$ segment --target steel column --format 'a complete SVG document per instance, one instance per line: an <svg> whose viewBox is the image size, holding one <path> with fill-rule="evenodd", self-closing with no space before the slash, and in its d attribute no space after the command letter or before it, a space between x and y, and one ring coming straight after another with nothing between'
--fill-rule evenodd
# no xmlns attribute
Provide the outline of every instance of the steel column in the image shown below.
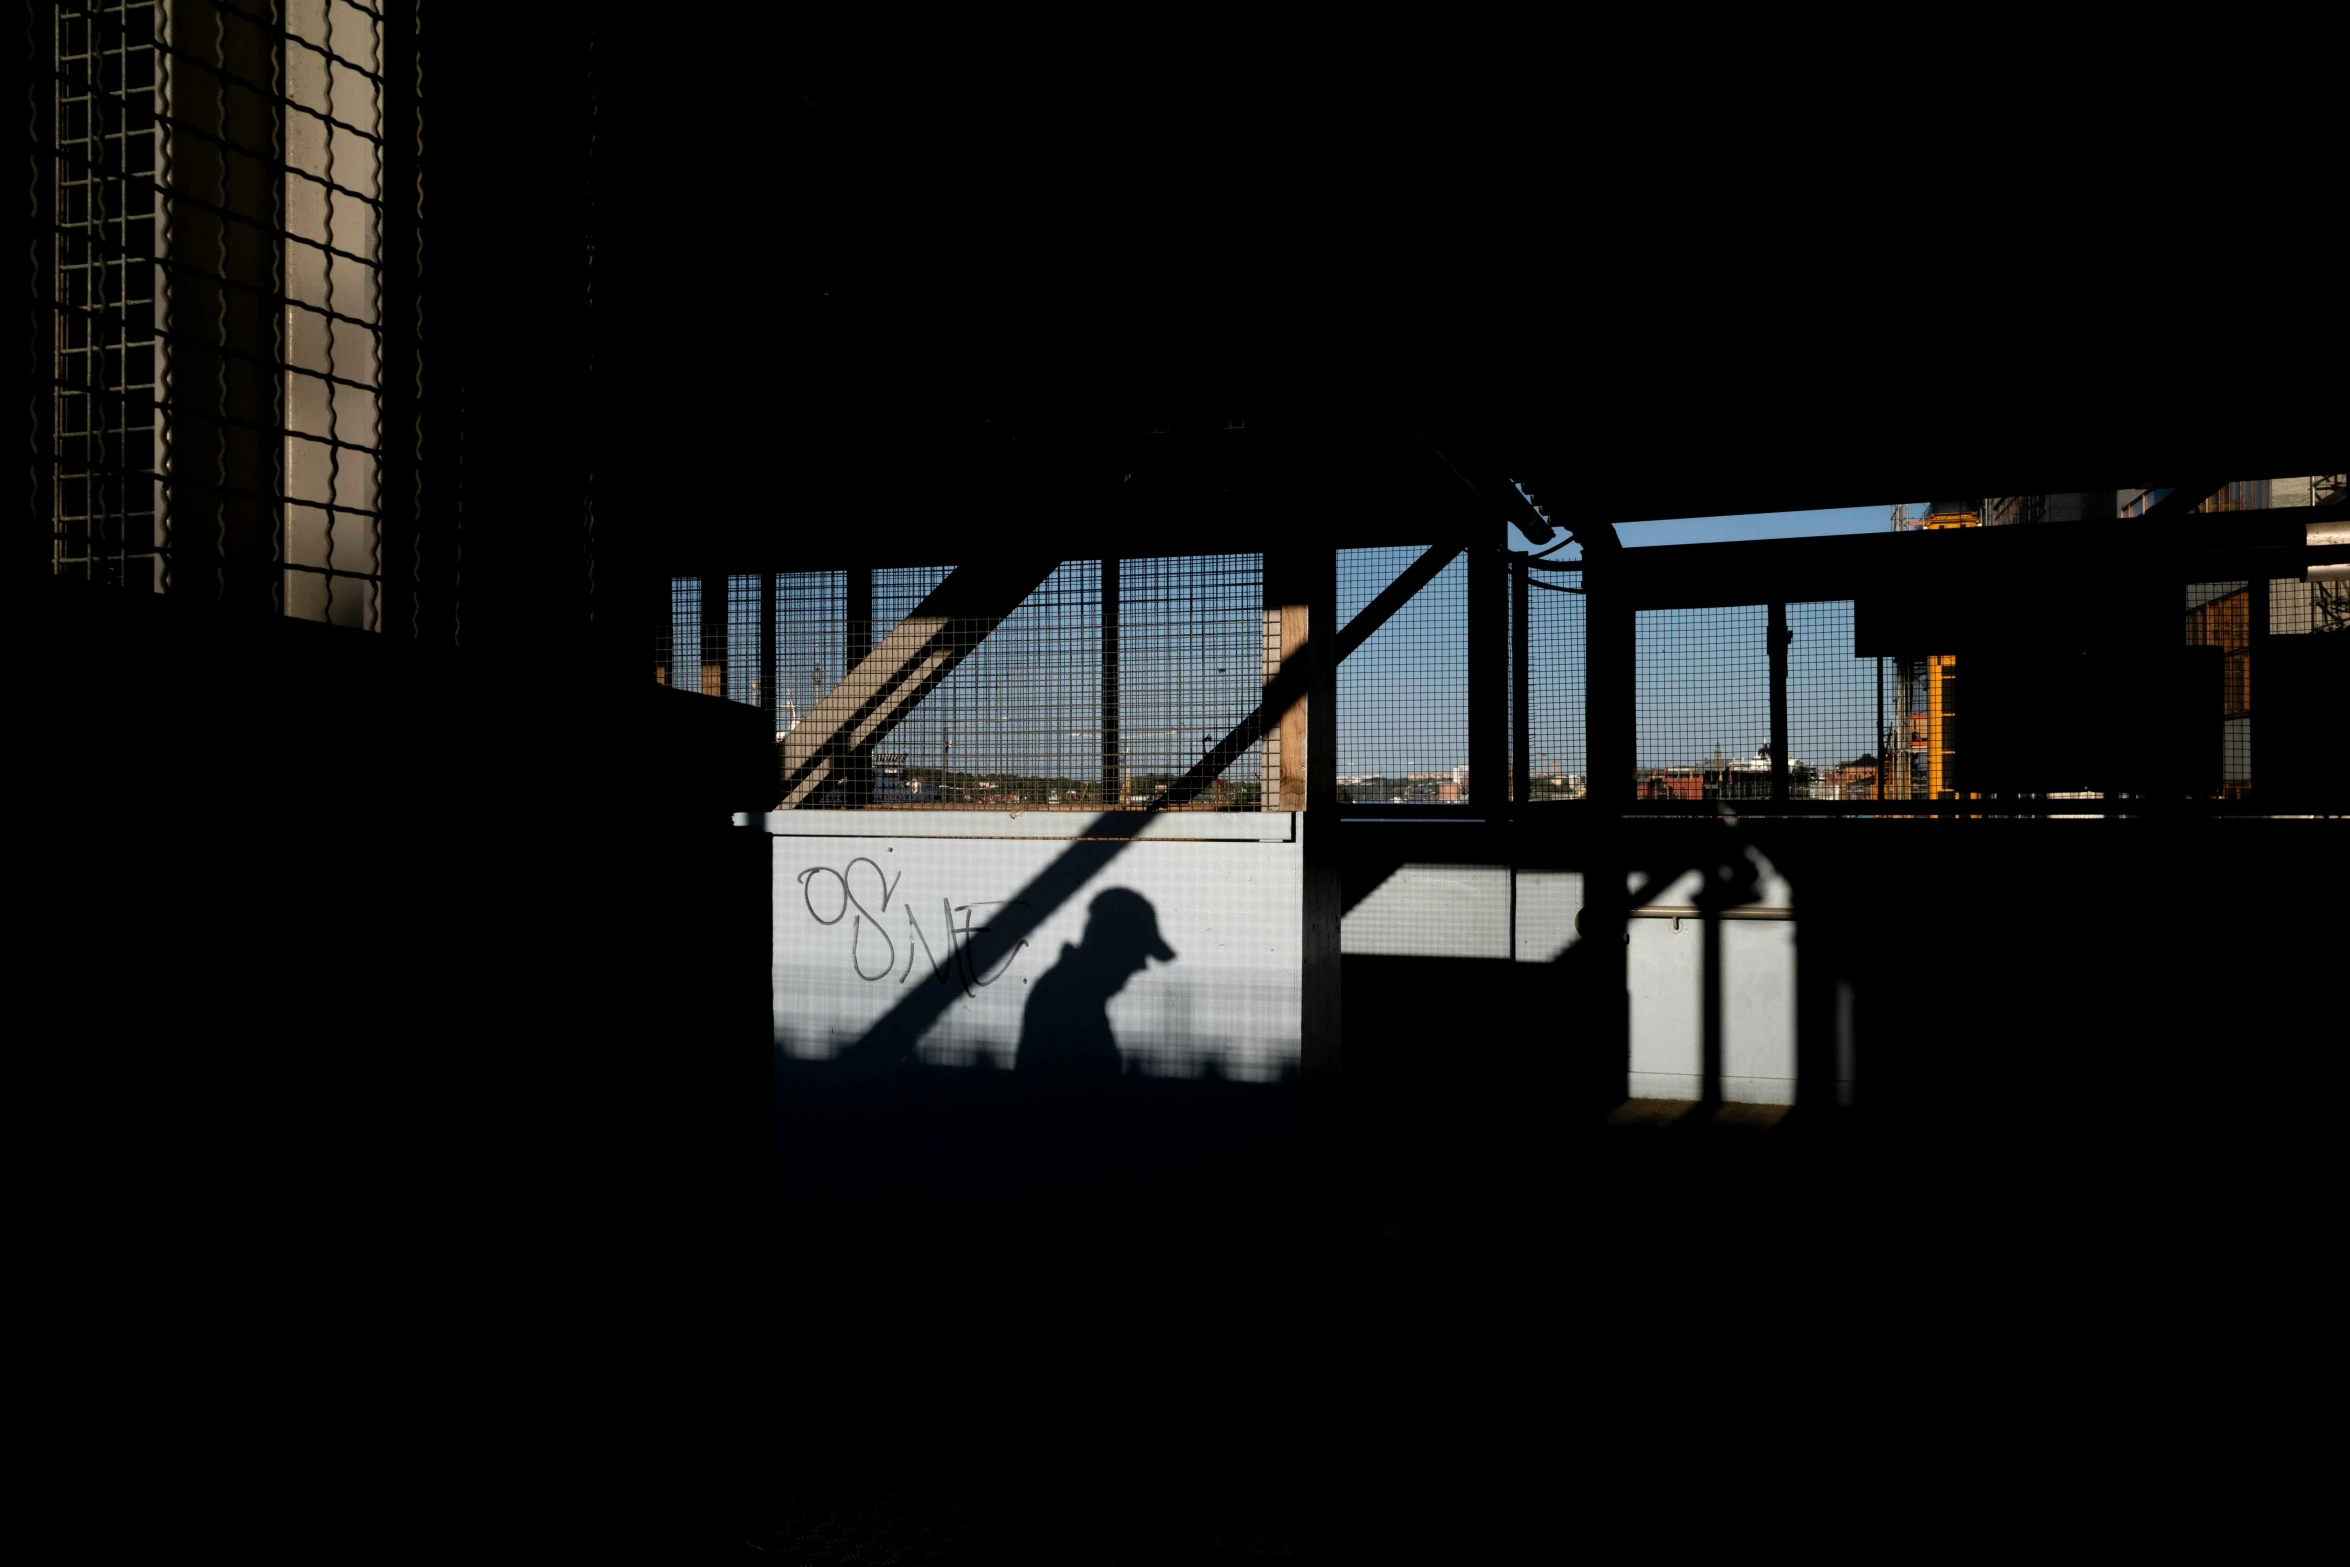
<svg viewBox="0 0 2350 1567"><path fill-rule="evenodd" d="M1467 553L1469 801L1480 806L1489 819L1506 814L1509 800L1510 750L1508 741L1510 674L1506 615L1508 611L1507 564L1502 550L1507 525L1496 523L1491 534L1473 543Z"/></svg>
<svg viewBox="0 0 2350 1567"><path fill-rule="evenodd" d="M1521 806L1530 799L1531 781L1530 752L1530 566L1524 560L1516 560L1511 580L1513 691L1512 716L1512 801Z"/></svg>
<svg viewBox="0 0 2350 1567"><path fill-rule="evenodd" d="M1100 779L1101 801L1105 808L1115 807L1122 801L1122 762L1120 669L1121 649L1120 561L1112 556L1100 561L1102 658L1100 685Z"/></svg>
<svg viewBox="0 0 2350 1567"><path fill-rule="evenodd" d="M1792 634L1787 622L1787 606L1783 601L1769 604L1768 650L1769 654L1771 744L1771 796L1776 802L1789 799L1788 717L1787 712L1788 649Z"/></svg>

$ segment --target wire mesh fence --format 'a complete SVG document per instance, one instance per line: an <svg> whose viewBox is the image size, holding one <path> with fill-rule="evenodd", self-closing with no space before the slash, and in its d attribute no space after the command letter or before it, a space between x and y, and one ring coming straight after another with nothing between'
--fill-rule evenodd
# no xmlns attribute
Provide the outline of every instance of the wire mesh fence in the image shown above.
<svg viewBox="0 0 2350 1567"><path fill-rule="evenodd" d="M995 608L956 592L971 574L946 566L673 579L656 645L656 675L669 683L769 710L778 740L780 802L795 807L1038 810L1283 808L1266 697L1281 667L1282 613L1267 606L1263 557L1231 554L1052 563L994 578ZM2094 776L2146 773L2136 762L2024 766L2046 785L1985 784L1995 734L2012 775L2017 734L2089 732L2059 713L2019 730L2003 706L2030 705L2074 676L2054 663L2019 687L1987 684L1997 667L1949 653L1857 654L1854 600L1639 610L1634 618L1634 774L1623 801L1869 807L1975 801L2004 808L2109 797ZM1464 560L1401 548L1335 552L1341 626L1384 595L1394 613L1361 640L1337 671L1339 801L1353 806L1468 803L1469 573ZM2310 640L2328 631L2333 583L2292 581L2195 583L2185 590L2185 642L2218 654L2208 728L2219 763L2208 795L2243 800L2253 783L2252 691L2261 638ZM1529 804L1586 799L1586 606L1572 568L1526 589L1523 697L1506 704L1513 750L1522 725ZM1510 582L1508 657L1517 660L1516 584ZM1773 615L1784 616L1784 663L1772 660Z"/></svg>
<svg viewBox="0 0 2350 1567"><path fill-rule="evenodd" d="M56 362L50 435L52 559L57 572L152 590L163 570L157 498L157 227L154 197L158 158L156 6L118 3L81 10L61 6L45 18L55 73L49 133L54 229L49 265Z"/></svg>
<svg viewBox="0 0 2350 1567"><path fill-rule="evenodd" d="M723 694L714 681L705 683L701 653L700 583L696 578L677 578L669 584L668 613L657 634L656 679L663 684L712 695Z"/></svg>
<svg viewBox="0 0 2350 1567"><path fill-rule="evenodd" d="M2221 675L2218 710L2205 716L2205 724L2216 722L2220 730L2222 789L2230 797L2244 797L2252 786L2253 736L2251 693L2253 624L2257 607L2265 600L2273 621L2275 608L2307 603L2306 595L2280 593L2273 590L2306 587L2300 584L2225 581L2188 584L2184 592L2186 646L2216 649L2220 659Z"/></svg>
<svg viewBox="0 0 2350 1567"><path fill-rule="evenodd" d="M1527 723L1528 799L1533 802L1581 799L1586 794L1585 742L1585 623L1581 573L1537 571L1527 594L1528 641L1526 655L1528 675Z"/></svg>
<svg viewBox="0 0 2350 1567"><path fill-rule="evenodd" d="M1101 655L1099 650L1101 570L1098 560L1063 562L997 626L967 643L958 635L951 650L961 655L950 673L912 706L886 735L871 740L871 804L879 805L942 804L986 809L1075 808L1098 804Z"/></svg>
<svg viewBox="0 0 2350 1567"><path fill-rule="evenodd" d="M35 508L50 518L53 573L140 591L178 591L256 604L297 617L380 630L384 627L388 220L413 243L421 233L410 147L390 147L394 121L413 127L421 68L412 6L397 25L353 0L299 0L255 10L221 0L88 4L31 5L33 51L49 79L32 117L34 213L48 213L47 257L35 265L35 295L55 348L48 399L34 411Z"/></svg>
<svg viewBox="0 0 2350 1567"><path fill-rule="evenodd" d="M1768 799L1771 727L1767 606L1748 605L1639 611L1635 618L1635 794L1643 800Z"/></svg>
<svg viewBox="0 0 2350 1567"><path fill-rule="evenodd" d="M1853 655L1855 605L1849 600L1790 603L1787 607L1788 651L1788 792L1791 799L1878 800L1880 764L1891 749L1886 733L1884 660Z"/></svg>
<svg viewBox="0 0 2350 1567"><path fill-rule="evenodd" d="M772 698L754 702L772 709L778 734L787 733L842 680L848 647L846 616L847 573L843 571L785 572L775 576L772 668L774 683Z"/></svg>
<svg viewBox="0 0 2350 1567"><path fill-rule="evenodd" d="M1337 783L1341 804L1462 804L1470 801L1468 669L1468 568L1457 556L1340 664L1337 677ZM1337 619L1344 626L1426 552L1419 547L1339 550L1337 554ZM1504 605L1494 604L1486 612L1507 613Z"/></svg>
<svg viewBox="0 0 2350 1567"><path fill-rule="evenodd" d="M1255 554L1120 560L1115 744L1120 758L1117 801L1127 804L1159 800L1213 750L1235 736L1232 764L1219 771L1201 805L1250 809L1262 803L1263 744L1257 711L1264 686L1280 669L1280 641L1266 636L1262 557Z"/></svg>
<svg viewBox="0 0 2350 1567"><path fill-rule="evenodd" d="M953 566L877 568L870 573L870 614L858 616L853 646L857 657L862 657L877 636L884 636L907 618L926 596L942 584L953 571Z"/></svg>
<svg viewBox="0 0 2350 1567"><path fill-rule="evenodd" d="M951 566L673 578L655 644L657 680L772 711L778 741L782 798L793 807L1084 810L1133 808L1254 809L1263 805L1263 687L1280 672L1280 640L1265 637L1263 559L1256 554L1062 561L1029 581L997 574L974 587ZM984 604L990 588L1004 596L993 613Z"/></svg>
<svg viewBox="0 0 2350 1567"><path fill-rule="evenodd" d="M1268 603L1263 557L1235 554L679 579L657 658L671 682L767 708L775 715L786 807L955 806L980 809L1291 808L1269 694L1288 638L1310 637L1295 609ZM1971 608L1957 637L1978 653L1922 650L1951 638L1938 600L1911 626L1898 594L1872 609L1871 652L1858 651L1863 606L1850 599L1637 609L1632 621L1633 775L1618 802L1848 808L1850 816L1981 801L1994 816L2086 799L2246 798L2252 785L2252 666L2265 656L2321 680L2321 662L2261 654L2262 639L2308 641L2340 623L2336 582L2191 584L2185 642L2214 651L2211 713L2179 739L2164 716L2194 693L2136 641L2102 654L2071 635L2137 637L2159 626L2145 585L2119 587L2147 611L2101 602L2094 622L2051 621L2041 605L2004 630L1996 612ZM1512 689L1479 711L1503 728L1503 805L1522 767L1528 805L1608 796L1587 775L1587 567L1574 559L1482 578L1499 589L1491 606L1471 604L1472 562L1457 550L1398 548L1336 550L1326 557L1338 614L1334 776L1340 803L1359 807L1470 804L1471 685L1480 667ZM2109 675L2130 717L2101 727L2078 694ZM1508 630L1478 652L1476 617L1486 612ZM2213 763L2206 788L2199 755L2207 729Z"/></svg>
<svg viewBox="0 0 2350 1567"><path fill-rule="evenodd" d="M2338 633L2350 629L2350 579L2308 581L2282 580L2269 582L2269 634L2282 636Z"/></svg>

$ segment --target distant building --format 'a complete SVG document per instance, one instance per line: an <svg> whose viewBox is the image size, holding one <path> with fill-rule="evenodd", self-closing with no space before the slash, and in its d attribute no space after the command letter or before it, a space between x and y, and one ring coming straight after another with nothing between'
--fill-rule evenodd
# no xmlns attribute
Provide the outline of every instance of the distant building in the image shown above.
<svg viewBox="0 0 2350 1567"><path fill-rule="evenodd" d="M1991 526L2111 519L2118 515L2116 491L2046 495L1994 497L1984 503L1982 523Z"/></svg>
<svg viewBox="0 0 2350 1567"><path fill-rule="evenodd" d="M1872 800L1877 798L1878 765L1874 757L1820 769L1810 783L1810 798L1834 800Z"/></svg>
<svg viewBox="0 0 2350 1567"><path fill-rule="evenodd" d="M2140 488L2115 491L1996 497L1984 501L1981 516L1985 526L1999 526L2053 522L2110 520L2142 515L2173 493L2168 488ZM2337 475L2232 482L2193 508L2200 515L2316 505L2342 494L2342 478Z"/></svg>
<svg viewBox="0 0 2350 1567"><path fill-rule="evenodd" d="M2222 732L2222 791L2232 798L2250 789L2252 745L2252 652L2260 634L2287 635L2350 627L2350 595L2338 595L2331 585L2284 578L2269 582L2263 591L2244 581L2190 584L2186 608L2185 642L2220 650L2223 673L2218 719ZM1986 502L1985 521L1992 525L2142 517L2174 492L2159 487L2085 494L1999 497ZM2219 514L2303 507L2338 502L2350 487L2342 474L2231 482L2199 502L2190 514ZM1945 743L1952 692L1934 688L1935 673L1927 670L1928 687L1910 703L1915 786L1939 796L1955 786L1954 758ZM1955 667L1939 676L1943 687L1955 686ZM1889 781L1897 793L1905 780L1898 767ZM1904 691L1913 689L1904 665Z"/></svg>
<svg viewBox="0 0 2350 1567"><path fill-rule="evenodd" d="M1774 798L1770 753L1766 746L1749 758L1731 760L1718 757L1703 765L1642 768L1638 773L1636 793L1641 799L1764 801ZM1796 800L1816 798L1873 798L1874 766L1860 763L1856 769L1818 769L1799 758L1790 760L1787 774L1788 798ZM1823 779L1838 792L1854 788L1859 792L1820 794ZM1578 794L1582 780L1575 779Z"/></svg>
<svg viewBox="0 0 2350 1567"><path fill-rule="evenodd" d="M1687 767L1653 768L1644 770L1639 781L1639 794L1642 799L1699 800L1705 798L1706 775L1702 769Z"/></svg>

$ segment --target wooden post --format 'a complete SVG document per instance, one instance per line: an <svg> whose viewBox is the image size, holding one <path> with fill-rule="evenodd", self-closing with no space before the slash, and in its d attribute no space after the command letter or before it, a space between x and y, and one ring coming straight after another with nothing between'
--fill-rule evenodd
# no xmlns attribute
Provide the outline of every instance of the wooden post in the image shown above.
<svg viewBox="0 0 2350 1567"><path fill-rule="evenodd" d="M1307 652L1311 620L1312 566L1320 553L1268 553L1265 561L1263 679L1269 685L1284 667ZM1309 794L1308 771L1313 756L1309 738L1309 695L1300 694L1267 727L1264 739L1262 797L1266 810L1295 811L1306 809ZM1336 560L1332 555L1333 591Z"/></svg>

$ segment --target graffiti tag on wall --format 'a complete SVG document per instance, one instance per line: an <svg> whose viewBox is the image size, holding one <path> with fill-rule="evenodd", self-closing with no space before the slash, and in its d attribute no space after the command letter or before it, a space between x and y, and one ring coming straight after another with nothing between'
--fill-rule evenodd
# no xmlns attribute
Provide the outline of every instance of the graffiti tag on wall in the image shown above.
<svg viewBox="0 0 2350 1567"><path fill-rule="evenodd" d="M935 946L910 900L896 900L905 872L890 878L870 856L856 856L838 868L819 864L796 873L807 914L820 926L850 925L847 957L858 978L874 984L896 975L899 985L911 982L918 946L936 984L960 983L968 996L1002 979L1029 943L1022 938L1006 944L990 932L988 910L1028 906L1019 900L979 900L958 904L945 895L940 898L941 940ZM889 914L894 903L904 918L905 930L893 934ZM854 872L861 865L872 873L866 889L856 888ZM866 960L876 959L879 966L868 972Z"/></svg>

